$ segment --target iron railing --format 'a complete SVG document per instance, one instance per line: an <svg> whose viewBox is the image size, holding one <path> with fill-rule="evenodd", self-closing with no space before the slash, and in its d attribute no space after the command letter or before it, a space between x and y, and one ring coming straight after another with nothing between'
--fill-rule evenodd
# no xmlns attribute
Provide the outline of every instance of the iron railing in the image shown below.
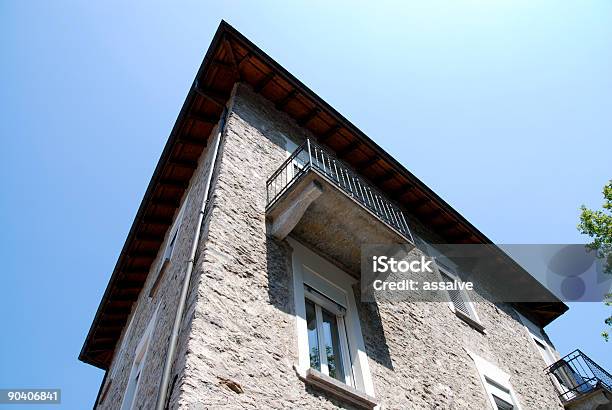
<svg viewBox="0 0 612 410"><path fill-rule="evenodd" d="M563 402L567 402L580 396L602 387L612 393L612 376L608 372L579 350L578 348L547 368L547 373L551 374L557 381L561 389L560 397Z"/></svg>
<svg viewBox="0 0 612 410"><path fill-rule="evenodd" d="M411 232L401 209L368 183L347 165L328 150L308 139L297 148L270 177L267 182L267 207L269 208L295 183L310 170L316 172L341 190L407 239L413 242Z"/></svg>

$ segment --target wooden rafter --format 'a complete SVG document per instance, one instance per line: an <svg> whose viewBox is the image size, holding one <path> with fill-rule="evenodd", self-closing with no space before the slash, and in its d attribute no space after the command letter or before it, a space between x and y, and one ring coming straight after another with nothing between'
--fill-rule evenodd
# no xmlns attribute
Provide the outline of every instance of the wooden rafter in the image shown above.
<svg viewBox="0 0 612 410"><path fill-rule="evenodd" d="M230 41L229 41L226 36L223 40L223 45L224 45L226 49L231 62L231 68L230 68L234 73L239 81L240 80L243 79L242 78L236 58Z"/></svg>
<svg viewBox="0 0 612 410"><path fill-rule="evenodd" d="M176 158L172 158L167 162L171 165L184 168L192 169L196 169L198 165L198 162L193 160L188 160Z"/></svg>
<svg viewBox="0 0 612 410"><path fill-rule="evenodd" d="M337 133L341 128L340 124L335 124L329 128L326 132L319 136L319 141L323 142L331 137Z"/></svg>
<svg viewBox="0 0 612 410"><path fill-rule="evenodd" d="M309 122L320 112L319 108L316 107L311 110L303 117L298 120L298 125L302 126L306 125Z"/></svg>
<svg viewBox="0 0 612 410"><path fill-rule="evenodd" d="M260 92L275 76L275 75L274 71L269 72L264 78L259 81L253 88L255 92Z"/></svg>
<svg viewBox="0 0 612 410"><path fill-rule="evenodd" d="M188 181L184 180L167 178L162 178L157 182L161 185L168 186L185 189L188 187Z"/></svg>
<svg viewBox="0 0 612 410"><path fill-rule="evenodd" d="M355 140L351 142L344 148L343 148L337 152L338 157L342 159L351 153L361 145L361 141Z"/></svg>
<svg viewBox="0 0 612 410"><path fill-rule="evenodd" d="M397 172L394 170L390 170L379 176L374 178L373 181L376 185L380 185L397 175Z"/></svg>
<svg viewBox="0 0 612 410"><path fill-rule="evenodd" d="M400 198L407 193L415 189L415 185L409 182L402 185L398 188L392 192L391 197L395 199L399 199Z"/></svg>
<svg viewBox="0 0 612 410"><path fill-rule="evenodd" d="M190 119L196 121L207 124L215 125L218 122L219 118L218 116L202 114L198 113L191 113L189 116Z"/></svg>
<svg viewBox="0 0 612 410"><path fill-rule="evenodd" d="M418 200L409 202L408 201L407 206L411 209L416 210L428 204L433 201L429 198L423 198Z"/></svg>
<svg viewBox="0 0 612 410"><path fill-rule="evenodd" d="M198 94L210 101L223 108L228 97L225 93L216 90L203 88L198 85L200 84L196 81L194 89Z"/></svg>
<svg viewBox="0 0 612 410"><path fill-rule="evenodd" d="M164 236L163 235L147 233L148 232L138 232L135 237L137 240L151 242L160 242L164 240ZM143 270L144 274L148 272Z"/></svg>
<svg viewBox="0 0 612 410"><path fill-rule="evenodd" d="M458 222L456 221L451 221L442 224L434 225L436 230L443 232L445 232L456 227L458 224Z"/></svg>
<svg viewBox="0 0 612 410"><path fill-rule="evenodd" d="M171 207L175 208L179 207L180 203L180 199L158 198L154 198L152 201L153 205L158 206Z"/></svg>
<svg viewBox="0 0 612 410"><path fill-rule="evenodd" d="M151 216L145 216L143 219L143 223L147 224L160 225L170 225L172 222L172 218L167 217Z"/></svg>
<svg viewBox="0 0 612 410"><path fill-rule="evenodd" d="M280 99L280 100L276 102L276 108L282 111L285 108L289 101L297 95L297 90L293 89L284 97Z"/></svg>
<svg viewBox="0 0 612 410"><path fill-rule="evenodd" d="M204 147L207 145L207 140L187 135L183 135L179 138L178 142L182 143L183 144L199 146Z"/></svg>
<svg viewBox="0 0 612 410"><path fill-rule="evenodd" d="M362 172L364 171L375 164L381 159L379 156L375 155L374 156L370 158L365 160L356 166L357 170L357 171Z"/></svg>

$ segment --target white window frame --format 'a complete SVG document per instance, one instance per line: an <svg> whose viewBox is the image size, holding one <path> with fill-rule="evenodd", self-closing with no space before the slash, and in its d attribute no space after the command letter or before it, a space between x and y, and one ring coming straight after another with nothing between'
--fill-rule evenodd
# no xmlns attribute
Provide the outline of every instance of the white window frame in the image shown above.
<svg viewBox="0 0 612 410"><path fill-rule="evenodd" d="M542 358L547 367L548 367L557 362L559 359L551 345L546 341L543 330L542 328L531 321L515 309L515 312L524 328L538 353ZM570 389L575 387L575 382L572 377L568 375L565 371L559 371L549 375L555 387L559 392L568 394L569 399L573 397L571 394ZM540 347L541 346L545 348L545 352L544 353ZM561 381L556 378L558 377L562 379ZM560 383L563 382L564 386Z"/></svg>
<svg viewBox="0 0 612 410"><path fill-rule="evenodd" d="M515 310L515 311L519 318L521 323L529 335L539 355L541 356L547 367L555 363L557 360L554 352L546 340L541 328L524 316L519 312ZM545 348L546 355L542 350L538 344Z"/></svg>
<svg viewBox="0 0 612 410"><path fill-rule="evenodd" d="M304 246L292 238L286 238L293 249L292 262L293 273L294 301L295 305L298 355L298 361L295 367L301 378L305 379L310 367L310 357L306 316L305 297L311 299L313 295L306 295L305 284L314 289L341 306L346 307L346 312L338 312L337 307L335 314L343 313L345 338L348 342L348 354L342 360L350 363L345 369L345 374L352 374L351 384L347 385L374 398L374 389L370 371L352 286L358 283L358 281ZM318 300L323 303L330 301ZM323 339L319 337L319 344Z"/></svg>
<svg viewBox="0 0 612 410"><path fill-rule="evenodd" d="M355 386L352 372L347 333L346 334L345 319L346 307L338 304L316 290L306 284L304 289L305 299L309 300L314 304L316 317L317 329L318 350L321 370L322 374L329 375L328 365L325 344L325 338L323 326L323 315L322 310L324 309L335 315L339 336L341 359L345 378L344 383L352 387Z"/></svg>
<svg viewBox="0 0 612 410"><path fill-rule="evenodd" d="M187 202L188 202L189 194L188 192L184 197L178 212L177 216L174 221L173 225L169 233L164 251L162 262L159 271L161 272L170 261L172 257L176 244L182 223L183 216Z"/></svg>
<svg viewBox="0 0 612 410"><path fill-rule="evenodd" d="M467 313L457 308L451 298L449 291L446 291L447 298L449 307L452 312L471 326L484 333L486 333L485 327L483 325L475 308L474 304L468 294L465 290L458 290L459 294L468 310ZM464 283L459 276L449 268L441 264L439 261L435 260L436 265L441 275L441 280L446 281L444 277L445 275L452 280L457 281L457 283Z"/></svg>
<svg viewBox="0 0 612 410"><path fill-rule="evenodd" d="M181 204L177 215L169 232L165 245L163 254L157 270L157 274L155 280L151 285L149 292L149 299L153 298L164 275L163 275L171 261L172 257L183 223L183 219L186 206L189 196L189 191L184 196L184 198Z"/></svg>
<svg viewBox="0 0 612 410"><path fill-rule="evenodd" d="M144 370L146 365L149 348L155 328L159 307L158 305L145 330L136 348L134 358L128 379L128 382L125 388L120 409L123 410L132 410L137 397Z"/></svg>
<svg viewBox="0 0 612 410"><path fill-rule="evenodd" d="M510 376L496 366L469 350L468 353L474 361L482 384L492 409L497 410L498 408L495 402L494 395L513 406L513 409L522 410L515 392L510 382Z"/></svg>

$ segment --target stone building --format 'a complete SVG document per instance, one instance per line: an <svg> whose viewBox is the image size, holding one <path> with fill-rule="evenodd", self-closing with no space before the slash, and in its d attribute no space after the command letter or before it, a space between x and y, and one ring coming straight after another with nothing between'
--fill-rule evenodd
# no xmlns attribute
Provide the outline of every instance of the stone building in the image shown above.
<svg viewBox="0 0 612 410"><path fill-rule="evenodd" d="M314 408L457 409L528 409L585 408L585 399L607 401L606 388L575 389L577 376L563 366L543 327L568 309L560 300L526 303L493 302L483 295L450 290L447 302L363 303L360 290L360 248L367 243L403 244L426 255L440 243L491 244L485 236L357 128L231 26L222 22L197 74L148 187L81 352L80 359L106 371L94 409ZM508 268L501 280L530 285L543 294L548 292L528 275L497 255ZM436 265L437 275L461 279L460 270Z"/></svg>

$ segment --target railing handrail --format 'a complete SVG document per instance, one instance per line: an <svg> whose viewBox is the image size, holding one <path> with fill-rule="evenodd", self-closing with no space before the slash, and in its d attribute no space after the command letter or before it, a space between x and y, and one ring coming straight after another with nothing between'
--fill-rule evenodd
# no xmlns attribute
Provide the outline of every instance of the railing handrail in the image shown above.
<svg viewBox="0 0 612 410"><path fill-rule="evenodd" d="M293 152L281 165L267 180L266 185L268 185L282 172L284 168L296 158L299 153L300 152L304 149L307 143L306 142L306 141L296 148Z"/></svg>
<svg viewBox="0 0 612 410"><path fill-rule="evenodd" d="M567 401L573 399L576 395L585 394L598 387L603 387L608 390L612 390L612 375L579 349L574 350L546 368L546 372L558 378L560 382L560 387L566 389L559 394L563 401Z"/></svg>
<svg viewBox="0 0 612 410"><path fill-rule="evenodd" d="M334 152L308 138L294 150L291 154L269 178L266 182L267 194L267 208L275 202L284 194L289 186L309 169L316 171L351 197L391 227L413 242L413 238L401 207L389 198L358 173L348 164L336 156ZM307 158L297 158L307 150ZM281 184L278 190L279 179ZM291 168L293 163L295 168Z"/></svg>

